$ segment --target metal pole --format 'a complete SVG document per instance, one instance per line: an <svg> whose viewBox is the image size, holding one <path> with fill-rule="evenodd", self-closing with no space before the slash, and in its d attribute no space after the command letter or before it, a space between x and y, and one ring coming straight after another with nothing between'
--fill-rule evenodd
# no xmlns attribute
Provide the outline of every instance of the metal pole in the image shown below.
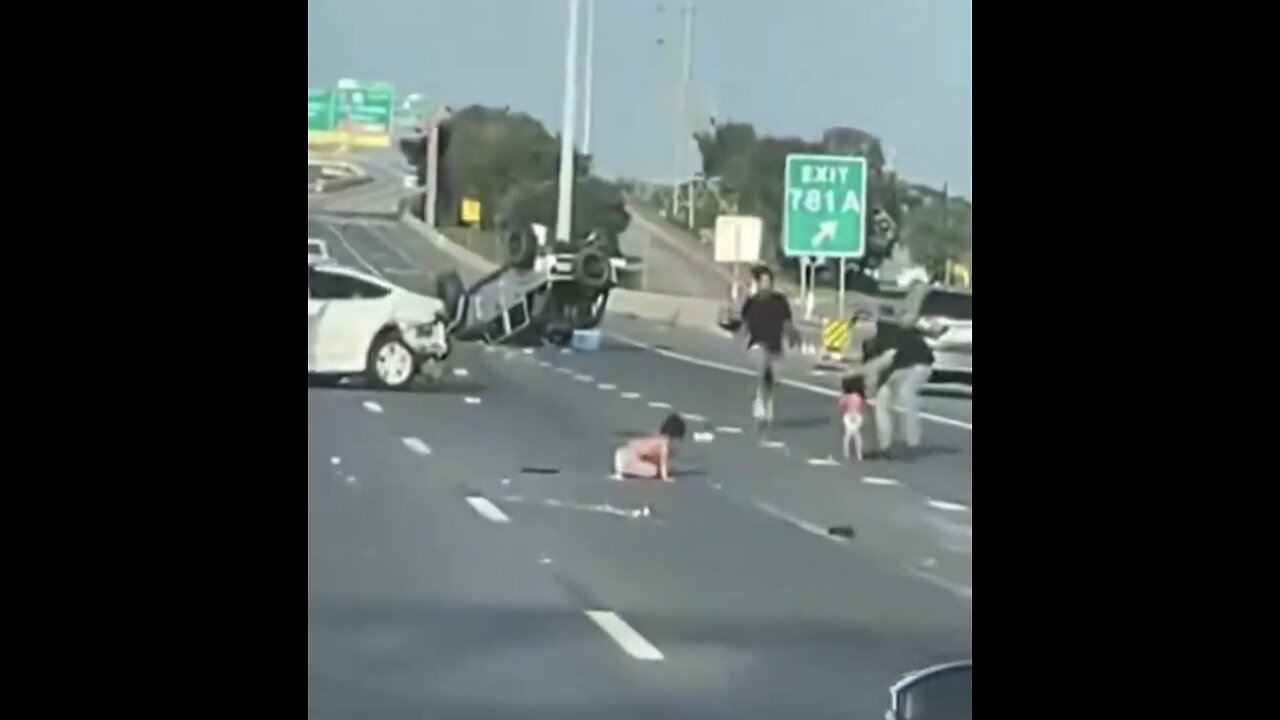
<svg viewBox="0 0 1280 720"><path fill-rule="evenodd" d="M436 120L430 125L427 144L426 171L426 195L424 201L424 220L429 227L436 228L436 212L438 187L439 131L439 116Z"/></svg>
<svg viewBox="0 0 1280 720"><path fill-rule="evenodd" d="M806 296L806 280L807 268L806 257L800 255L799 259L800 279L800 295L799 302L804 303Z"/></svg>
<svg viewBox="0 0 1280 720"><path fill-rule="evenodd" d="M691 231L695 230L695 226L696 190L696 181L691 179L689 186L688 200L689 204L688 221L688 226Z"/></svg>
<svg viewBox="0 0 1280 720"><path fill-rule="evenodd" d="M641 288L642 291L648 291L648 281L651 264L650 252L651 246L651 232L645 229L645 242L642 261Z"/></svg>
<svg viewBox="0 0 1280 720"><path fill-rule="evenodd" d="M562 128L556 228L556 240L567 243L571 238L573 191L575 176L574 159L575 137L577 44L578 28L578 0L568 0L568 22L564 76L564 93L562 113Z"/></svg>
<svg viewBox="0 0 1280 720"><path fill-rule="evenodd" d="M838 301L838 318L842 320L845 318L846 280L846 258L842 256L839 260L839 270L840 276L839 280Z"/></svg>
<svg viewBox="0 0 1280 720"><path fill-rule="evenodd" d="M590 155L590 150L592 123L592 112L594 45L594 0L586 0L586 33L584 95L584 114L582 144L582 154Z"/></svg>
<svg viewBox="0 0 1280 720"><path fill-rule="evenodd" d="M682 47L682 66L676 101L677 109L675 121L676 137L673 178L677 178L673 187L673 214L679 208L679 178L683 177L686 143L686 133L688 129L687 116L688 97L692 71L693 18L694 11L692 3L687 3L683 9L685 23ZM692 216L692 207L689 214Z"/></svg>

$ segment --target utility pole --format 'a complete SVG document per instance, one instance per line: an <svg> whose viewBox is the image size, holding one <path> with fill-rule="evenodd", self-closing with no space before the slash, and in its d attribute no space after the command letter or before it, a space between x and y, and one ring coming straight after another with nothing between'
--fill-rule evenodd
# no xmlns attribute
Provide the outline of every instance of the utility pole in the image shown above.
<svg viewBox="0 0 1280 720"><path fill-rule="evenodd" d="M594 59L594 8L595 0L586 0L586 33L584 95L584 112L582 150L584 155L590 155L592 124L593 67Z"/></svg>
<svg viewBox="0 0 1280 720"><path fill-rule="evenodd" d="M426 192L423 216L425 223L432 228L437 227L436 220L436 211L438 192L439 154L439 138L440 126L450 115L449 108L445 107L438 111L432 119L428 131L426 146Z"/></svg>
<svg viewBox="0 0 1280 720"><path fill-rule="evenodd" d="M675 120L676 138L674 161L672 200L673 221L680 203L680 180L684 174L684 163L688 141L689 122L687 122L689 89L692 77L692 53L694 9L691 2L685 5L682 10L684 18L684 34L682 46L682 63L676 100L676 116ZM692 217L692 207L689 216Z"/></svg>
<svg viewBox="0 0 1280 720"><path fill-rule="evenodd" d="M556 241L567 242L571 239L571 225L573 209L573 193L575 177L574 157L575 153L576 85L578 22L578 0L568 0L568 22L564 76L564 93L562 113L561 145L556 226Z"/></svg>

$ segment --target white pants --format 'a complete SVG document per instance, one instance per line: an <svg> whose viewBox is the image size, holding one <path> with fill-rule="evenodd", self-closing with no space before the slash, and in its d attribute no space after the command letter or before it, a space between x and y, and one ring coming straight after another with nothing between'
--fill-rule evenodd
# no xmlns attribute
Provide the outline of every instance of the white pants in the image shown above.
<svg viewBox="0 0 1280 720"><path fill-rule="evenodd" d="M861 431L864 421L862 414L845 413L843 417L844 432L842 449L846 458L849 457L850 444L852 443L855 457L861 461L863 454L863 443Z"/></svg>
<svg viewBox="0 0 1280 720"><path fill-rule="evenodd" d="M901 421L904 440L909 447L917 447L921 442L921 429L919 415L919 391L929 378L932 368L927 365L916 365L894 371L877 390L875 411L877 442L881 450L888 450L893 440L893 416L897 414Z"/></svg>

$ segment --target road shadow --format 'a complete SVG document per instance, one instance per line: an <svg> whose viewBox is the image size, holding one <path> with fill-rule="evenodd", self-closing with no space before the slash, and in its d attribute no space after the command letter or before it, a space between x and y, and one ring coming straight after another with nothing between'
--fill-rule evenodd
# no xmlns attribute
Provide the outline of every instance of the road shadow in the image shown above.
<svg viewBox="0 0 1280 720"><path fill-rule="evenodd" d="M920 395L924 397L933 397L972 400L972 393L971 388L964 388L940 386L941 387L932 387L926 386L920 390Z"/></svg>
<svg viewBox="0 0 1280 720"><path fill-rule="evenodd" d="M908 462L917 461L934 457L941 457L955 455L961 453L960 448L932 445L923 445L913 448L902 446L893 446L887 458L882 456L878 451L868 449L866 455L866 462Z"/></svg>
<svg viewBox="0 0 1280 720"><path fill-rule="evenodd" d="M636 353L643 352L644 348L632 345L605 340L595 352L602 353Z"/></svg>
<svg viewBox="0 0 1280 720"><path fill-rule="evenodd" d="M464 395L481 395L488 389L487 385L473 381L450 379L437 382L421 379L410 383L407 387L395 389L377 387L360 378L354 378L343 381L326 378L309 377L308 388L329 390L337 392L371 392L391 394Z"/></svg>
<svg viewBox="0 0 1280 720"><path fill-rule="evenodd" d="M834 421L832 417L826 416L808 417L779 419L774 421L773 427L781 429L806 429L833 425Z"/></svg>

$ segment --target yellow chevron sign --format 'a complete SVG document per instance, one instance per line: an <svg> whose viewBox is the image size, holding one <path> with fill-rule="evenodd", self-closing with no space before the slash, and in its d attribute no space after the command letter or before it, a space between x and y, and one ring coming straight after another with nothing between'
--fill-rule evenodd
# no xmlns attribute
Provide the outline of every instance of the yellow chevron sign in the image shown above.
<svg viewBox="0 0 1280 720"><path fill-rule="evenodd" d="M824 349L830 352L841 352L845 350L849 343L853 321L831 321L824 325L822 335Z"/></svg>

